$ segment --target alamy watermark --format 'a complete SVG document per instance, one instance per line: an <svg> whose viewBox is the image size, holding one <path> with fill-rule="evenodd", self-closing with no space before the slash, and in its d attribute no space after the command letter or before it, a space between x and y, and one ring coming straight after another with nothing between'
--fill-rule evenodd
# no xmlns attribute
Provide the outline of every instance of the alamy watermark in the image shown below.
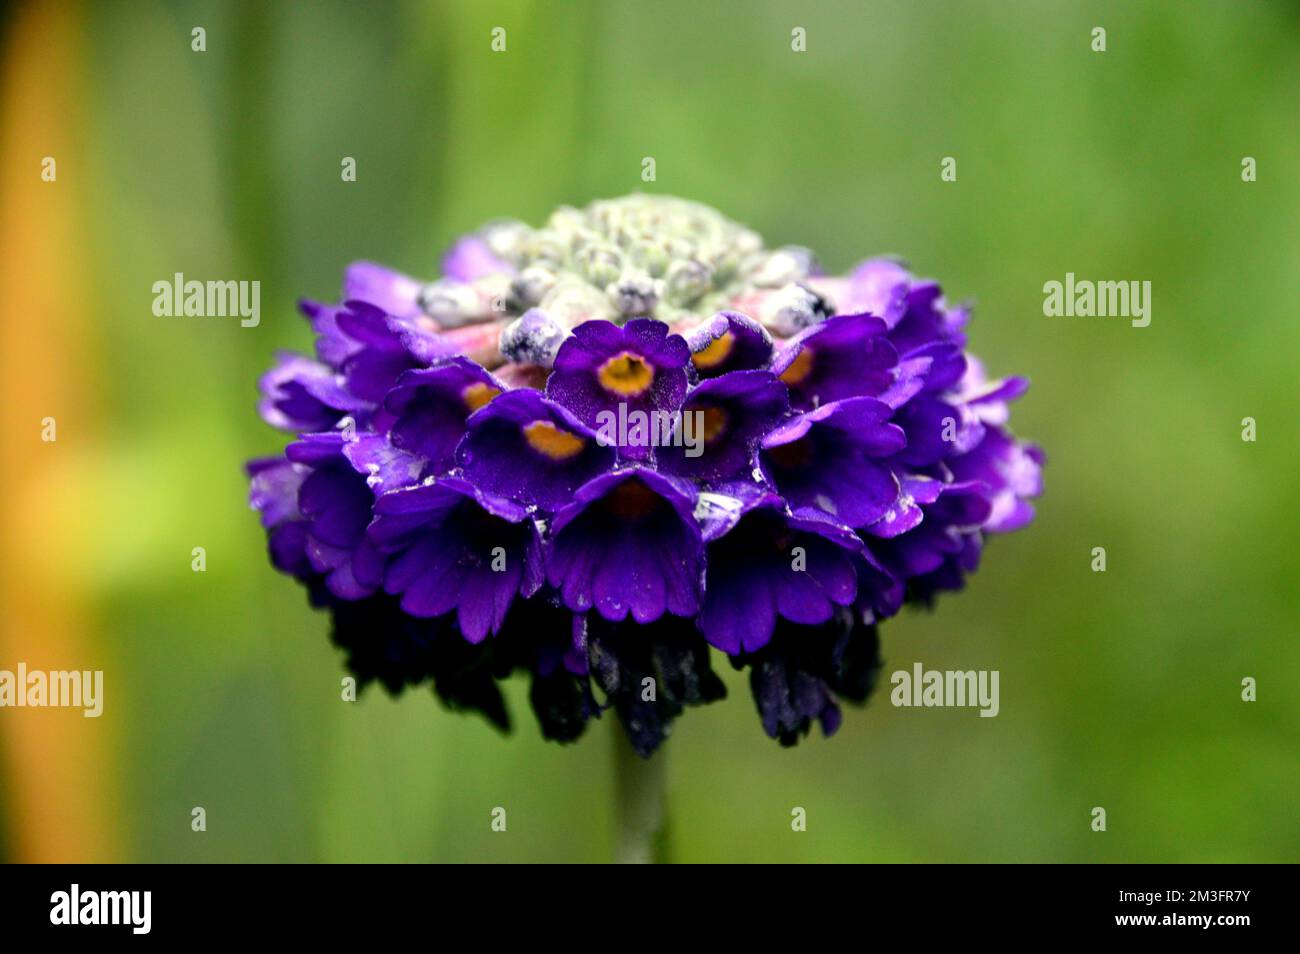
<svg viewBox="0 0 1300 954"><path fill-rule="evenodd" d="M240 317L241 327L256 327L260 321L260 280L211 280L207 281L185 280L183 273L176 272L172 281L161 280L153 283L153 315L160 317Z"/></svg>
<svg viewBox="0 0 1300 954"><path fill-rule="evenodd" d="M103 671L84 671L28 670L25 662L19 662L16 671L0 670L0 708L42 707L65 708L82 708L84 717L98 718L103 712Z"/></svg>
<svg viewBox="0 0 1300 954"><path fill-rule="evenodd" d="M619 403L617 411L606 409L599 412L596 418L596 437L599 444L608 447L685 447L684 455L690 459L701 456L710 425L708 410L673 411L629 409L625 403Z"/></svg>
<svg viewBox="0 0 1300 954"><path fill-rule="evenodd" d="M1000 710L999 686L1000 672L996 670L958 671L925 670L922 664L917 661L911 671L897 670L891 676L892 691L890 698L894 707L978 707L980 717L996 717Z"/></svg>
<svg viewBox="0 0 1300 954"><path fill-rule="evenodd" d="M88 925L92 926L113 925L131 926L133 934L141 935L151 933L151 890L104 891L82 890L79 884L73 883L68 891L57 891L51 894L50 924L58 926Z"/></svg>
<svg viewBox="0 0 1300 954"><path fill-rule="evenodd" d="M1147 327L1151 320L1151 281L1104 281L1076 280L1073 272L1067 272L1064 282L1052 280L1043 285L1044 300L1043 313L1049 317L1130 317L1132 327Z"/></svg>

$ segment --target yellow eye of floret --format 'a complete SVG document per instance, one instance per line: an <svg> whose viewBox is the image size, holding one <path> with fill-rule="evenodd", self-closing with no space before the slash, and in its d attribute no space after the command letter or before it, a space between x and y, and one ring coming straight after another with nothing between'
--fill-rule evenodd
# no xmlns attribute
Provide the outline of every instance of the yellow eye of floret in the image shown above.
<svg viewBox="0 0 1300 954"><path fill-rule="evenodd" d="M567 460L580 453L586 445L586 441L568 431L559 428L549 421L539 420L526 425L523 430L527 443L534 449L551 460L560 461Z"/></svg>
<svg viewBox="0 0 1300 954"><path fill-rule="evenodd" d="M780 378L786 385L793 386L802 383L809 375L813 369L814 359L812 349L805 346L785 370L780 374Z"/></svg>
<svg viewBox="0 0 1300 954"><path fill-rule="evenodd" d="M692 355L692 361L698 369L707 370L715 367L723 362L731 354L735 341L735 336L732 331L728 331L702 349Z"/></svg>
<svg viewBox="0 0 1300 954"><path fill-rule="evenodd" d="M466 387L462 392L462 398L466 406L471 413L483 407L499 394L500 390L488 384L481 382L477 382Z"/></svg>
<svg viewBox="0 0 1300 954"><path fill-rule="evenodd" d="M633 397L644 393L654 381L654 369L641 356L625 351L606 361L598 370L598 379L602 387L608 392L625 397Z"/></svg>

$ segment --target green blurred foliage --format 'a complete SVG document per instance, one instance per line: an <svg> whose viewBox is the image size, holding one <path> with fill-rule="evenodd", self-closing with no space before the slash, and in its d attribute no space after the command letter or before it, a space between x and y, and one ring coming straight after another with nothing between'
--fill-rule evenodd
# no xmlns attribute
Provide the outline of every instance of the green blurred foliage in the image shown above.
<svg viewBox="0 0 1300 954"><path fill-rule="evenodd" d="M84 131L102 379L109 461L102 492L111 549L78 571L95 575L117 670L125 840L132 860L601 860L608 854L609 725L568 749L540 740L520 681L509 687L517 730L505 740L479 720L448 714L424 691L393 700L374 688L354 707L339 702L340 659L299 589L268 566L240 463L282 444L254 415L255 382L279 348L309 349L297 297L333 298L345 263L363 257L429 276L454 236L496 216L539 222L552 207L646 188L702 200L758 229L771 242L809 244L834 271L872 253L899 252L956 298L978 298L970 340L994 373L1027 373L1034 381L1012 424L1048 449L1047 491L1032 529L992 543L973 586L929 612L908 612L882 629L887 667L1000 669L1002 714L891 708L885 688L864 711L849 710L839 737L783 751L762 734L746 684L719 658L732 697L682 719L668 747L674 851L681 861L1300 861L1297 792L1296 316L1300 17L1292 4L1217 2L1012 3L454 2L432 3L120 3L84 7L93 124ZM262 280L262 326L152 317L150 284L174 273ZM1043 317L1041 285L1072 270L1081 277L1151 280L1153 323ZM207 834L188 831L190 805L208 808ZM193 545L208 547L208 573L189 572ZM1091 547L1107 547L1109 572L1089 572ZM508 833L490 832L489 811L508 807ZM941 157L958 158L958 182L940 182ZM1259 702L1239 701L1245 675L1259 679ZM491 27L508 29L508 52L490 52ZM808 832L790 832L791 807L808 809ZM1091 832L1089 810L1107 808L1109 832ZM656 157L658 182L640 182L641 157ZM1242 443L1240 420L1257 417L1259 442ZM208 53L189 50L193 25L206 27ZM1090 51L1092 26L1108 29L1108 52ZM1241 182L1240 159L1258 159L1258 182ZM342 156L357 158L357 182L339 180ZM807 29L808 52L790 51L792 27Z"/></svg>

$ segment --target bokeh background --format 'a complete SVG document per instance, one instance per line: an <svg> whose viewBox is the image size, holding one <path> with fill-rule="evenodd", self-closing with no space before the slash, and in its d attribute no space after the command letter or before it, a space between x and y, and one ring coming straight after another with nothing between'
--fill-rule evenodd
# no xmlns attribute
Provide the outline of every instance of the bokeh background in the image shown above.
<svg viewBox="0 0 1300 954"><path fill-rule="evenodd" d="M746 685L719 659L732 698L685 715L667 748L674 856L683 861L1300 861L1296 365L1300 224L1300 7L1284 2L712 2L693 1L133 3L15 3L3 12L0 114L0 385L4 416L0 668L104 668L107 709L98 721L58 710L0 710L0 857L21 861L588 861L609 855L610 724L598 725L574 748L544 743L528 713L525 682L511 683L514 735L445 711L423 690L394 701L373 686L356 705L340 702L341 659L297 586L270 570L240 464L282 444L254 415L255 381L278 349L310 346L294 300L335 296L344 264L365 257L430 277L452 238L496 216L539 222L554 206L643 189L700 199L757 228L772 244L809 244L836 271L869 254L897 252L977 306L971 343L995 373L1027 373L1034 382L1012 423L1048 449L1047 492L1031 529L993 543L972 588L883 627L886 672L912 666L1001 670L1001 714L891 708L886 692L848 715L839 736L783 751L762 734ZM151 284L174 274L262 281L262 323L153 317ZM1153 282L1153 323L1044 317L1042 284L1065 275ZM940 182L941 157L958 158L958 182ZM489 811L507 806L508 832L490 832ZM1089 571L1092 547L1107 547L1108 572ZM791 807L807 808L808 831L790 831ZM507 53L490 51L492 27L507 28ZM356 157L358 181L341 182L341 157ZM191 807L207 809L207 832L190 831ZM657 182L640 181L642 156L657 159ZM57 157L57 182L40 180L42 157ZM1090 830L1092 807L1108 810L1108 832ZM1257 158L1258 182L1241 181L1242 157ZM1092 27L1108 29L1107 52L1090 50ZM1240 700L1244 676L1258 679L1258 702ZM207 572L191 572L192 547L207 548ZM807 53L790 51L793 27L807 29ZM1258 442L1240 439L1244 416L1257 418ZM207 29L207 52L191 51L192 27ZM57 418L57 442L40 441L45 416Z"/></svg>

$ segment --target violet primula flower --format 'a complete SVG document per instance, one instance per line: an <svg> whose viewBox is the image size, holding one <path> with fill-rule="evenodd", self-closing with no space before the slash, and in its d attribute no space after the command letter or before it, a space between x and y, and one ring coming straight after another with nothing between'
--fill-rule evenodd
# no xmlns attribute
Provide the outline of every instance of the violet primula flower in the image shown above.
<svg viewBox="0 0 1300 954"><path fill-rule="evenodd" d="M455 242L431 282L367 261L347 268L339 302L301 302L315 339L315 357L280 355L260 383L259 411L269 424L296 435L283 454L249 463L250 503L260 513L272 566L302 582L312 603L331 615L333 637L362 686L377 681L393 694L426 683L452 709L475 711L503 729L511 724L499 683L515 671L529 674L531 705L545 737L570 743L606 711L621 719L639 753L653 753L685 710L726 696L713 653L746 670L762 728L783 744L794 744L816 725L828 736L843 722L842 703L864 704L879 672L879 625L908 603L931 605L940 593L963 588L992 536L1026 527L1042 487L1043 452L1011 433L1009 405L1028 389L1024 377L992 378L966 347L970 308L948 305L937 282L918 279L894 259L869 259L841 278L822 272L806 248L765 249L758 235L701 205L667 197L636 196L558 210L542 228L500 221Z"/></svg>
<svg viewBox="0 0 1300 954"><path fill-rule="evenodd" d="M603 321L581 323L559 348L546 389L549 397L572 410L585 424L594 428L632 419L634 414L647 423L641 440L629 435L609 441L630 456L644 458L650 447L648 426L658 415L676 412L687 391L690 350L682 336L670 333L664 322L638 318L620 326Z"/></svg>
<svg viewBox="0 0 1300 954"><path fill-rule="evenodd" d="M425 458L434 473L446 473L453 465L457 448L466 430L467 419L504 390L504 386L488 372L468 358L457 356L438 363L434 367L412 369L402 373L388 390L383 400L383 423L394 446Z"/></svg>
<svg viewBox="0 0 1300 954"><path fill-rule="evenodd" d="M385 493L375 502L375 517L366 532L369 542L388 558L382 575L385 592L402 596L400 608L413 617L436 617L456 611L458 631L473 644L499 631L516 596L530 597L541 584L542 570L538 529L522 505L483 492L462 478L448 477L427 484Z"/></svg>
<svg viewBox="0 0 1300 954"><path fill-rule="evenodd" d="M615 450L601 444L596 435L560 403L549 400L537 391L523 387L504 394L467 420L458 451L458 461L466 476L482 489L554 512L570 502L581 485L613 467Z"/></svg>
<svg viewBox="0 0 1300 954"><path fill-rule="evenodd" d="M618 621L630 615L639 623L653 622L668 612L681 616L693 616L699 609L703 554L701 530L694 518L694 488L652 471L632 468L600 475L577 490L573 501L554 516L547 570L548 581L561 591L565 604L576 613L594 610L607 620Z"/></svg>
<svg viewBox="0 0 1300 954"><path fill-rule="evenodd" d="M864 527L880 518L899 497L899 481L888 459L906 447L906 435L898 425L888 422L893 410L874 398L858 397L833 402L792 418L772 430L763 440L762 460L764 473L793 507L818 508L854 528Z"/></svg>
<svg viewBox="0 0 1300 954"><path fill-rule="evenodd" d="M709 545L704 600L698 626L710 644L729 654L756 651L771 640L777 616L801 624L822 624L830 619L836 606L851 606L857 595L857 575L852 557L864 544L847 528L815 512L789 514L784 500L773 492L761 492L742 502L737 522Z"/></svg>
<svg viewBox="0 0 1300 954"><path fill-rule="evenodd" d="M694 371L699 377L714 377L731 371L765 369L770 366L774 348L772 335L760 323L746 315L735 312L722 312L693 331L687 339L691 352L691 360Z"/></svg>

